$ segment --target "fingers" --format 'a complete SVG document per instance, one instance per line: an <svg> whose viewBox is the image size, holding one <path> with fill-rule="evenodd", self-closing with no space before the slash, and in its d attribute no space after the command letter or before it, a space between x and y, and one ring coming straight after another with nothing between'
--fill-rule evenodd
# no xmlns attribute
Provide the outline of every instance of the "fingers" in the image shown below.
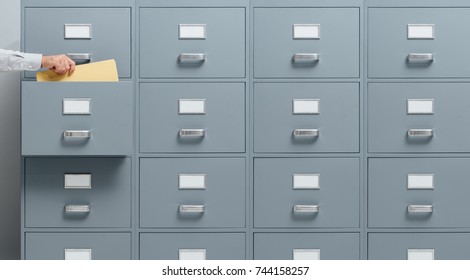
<svg viewBox="0 0 470 280"><path fill-rule="evenodd" d="M75 67L75 62L65 55L54 55L52 56L47 56L43 58L43 67L46 67L58 74L62 75L68 72L70 74L74 73Z"/></svg>

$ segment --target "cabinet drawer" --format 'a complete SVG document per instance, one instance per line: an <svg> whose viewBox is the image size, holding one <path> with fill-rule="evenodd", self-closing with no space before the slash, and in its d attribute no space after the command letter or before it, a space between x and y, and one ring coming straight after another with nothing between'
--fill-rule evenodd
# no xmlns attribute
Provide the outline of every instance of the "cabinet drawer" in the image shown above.
<svg viewBox="0 0 470 280"><path fill-rule="evenodd" d="M245 84L232 84L186 83L182 84L170 83L143 83L140 87L140 146L141 152L173 152L177 153L192 152L245 152Z"/></svg>
<svg viewBox="0 0 470 280"><path fill-rule="evenodd" d="M359 8L254 8L254 77L259 78L290 78L359 77Z"/></svg>
<svg viewBox="0 0 470 280"><path fill-rule="evenodd" d="M133 150L133 87L131 82L107 83L48 83L22 82L22 155L124 155L131 154Z"/></svg>
<svg viewBox="0 0 470 280"><path fill-rule="evenodd" d="M254 259L261 260L359 260L359 233L254 233Z"/></svg>
<svg viewBox="0 0 470 280"><path fill-rule="evenodd" d="M145 260L221 260L243 260L246 258L245 249L245 233L140 233L140 259Z"/></svg>
<svg viewBox="0 0 470 280"><path fill-rule="evenodd" d="M359 84L301 83L256 83L254 87L254 152L297 152L301 153L310 152L359 152Z"/></svg>
<svg viewBox="0 0 470 280"><path fill-rule="evenodd" d="M112 59L116 60L119 76L125 78L131 78L131 8L25 8L24 24L25 52L49 54L87 54L92 62ZM31 78L35 77L35 72L27 72L25 76ZM90 61L81 59L77 63L86 63Z"/></svg>
<svg viewBox="0 0 470 280"><path fill-rule="evenodd" d="M368 191L369 207L368 219L370 227L430 228L435 227L470 227L470 222L467 218L470 214L470 210L467 206L470 193L470 188L464 183L468 181L468 166L470 166L470 159L464 158L456 158L452 159L444 158L414 158L410 159L396 158L375 158L369 160L369 187Z"/></svg>
<svg viewBox="0 0 470 280"><path fill-rule="evenodd" d="M354 158L330 159L312 159L304 158L288 159L256 158L254 162L254 226L263 228L274 227L290 227L294 228L321 227L359 227L359 159Z"/></svg>
<svg viewBox="0 0 470 280"><path fill-rule="evenodd" d="M131 233L25 233L25 260L78 260L131 260Z"/></svg>
<svg viewBox="0 0 470 280"><path fill-rule="evenodd" d="M140 78L151 78L240 78L245 76L245 8L140 8Z"/></svg>
<svg viewBox="0 0 470 280"><path fill-rule="evenodd" d="M470 259L470 233L369 233L368 238L368 258L372 260L434 260L466 260Z"/></svg>
<svg viewBox="0 0 470 280"><path fill-rule="evenodd" d="M470 76L470 58L467 54L470 44L465 35L470 25L470 8L369 8L369 33L368 52L369 62L368 69L369 77L376 78L454 78Z"/></svg>
<svg viewBox="0 0 470 280"><path fill-rule="evenodd" d="M391 84L371 83L369 87L369 152L470 152L470 131L463 129L468 125L470 101L470 84L461 83L457 84L447 83L403 83Z"/></svg>
<svg viewBox="0 0 470 280"><path fill-rule="evenodd" d="M180 228L205 227L245 227L245 159L241 158L224 159L214 158L145 158L140 160L140 227L176 227Z"/></svg>
<svg viewBox="0 0 470 280"><path fill-rule="evenodd" d="M25 227L130 227L130 216L131 208L130 204L131 182L131 159L126 158L27 158L25 166Z"/></svg>

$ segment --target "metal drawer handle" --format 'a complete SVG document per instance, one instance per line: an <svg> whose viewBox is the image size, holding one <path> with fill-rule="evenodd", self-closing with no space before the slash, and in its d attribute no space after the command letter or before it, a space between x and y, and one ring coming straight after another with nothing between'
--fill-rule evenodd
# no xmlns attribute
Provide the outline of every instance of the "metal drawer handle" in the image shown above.
<svg viewBox="0 0 470 280"><path fill-rule="evenodd" d="M68 213L90 213L91 209L90 210L90 205L65 205L65 212Z"/></svg>
<svg viewBox="0 0 470 280"><path fill-rule="evenodd" d="M409 53L407 57L407 62L410 63L432 63L434 59L434 55L431 53Z"/></svg>
<svg viewBox="0 0 470 280"><path fill-rule="evenodd" d="M318 213L319 211L319 205L294 205L293 210L296 213Z"/></svg>
<svg viewBox="0 0 470 280"><path fill-rule="evenodd" d="M319 129L294 129L293 134L296 137L319 137L320 133Z"/></svg>
<svg viewBox="0 0 470 280"><path fill-rule="evenodd" d="M320 57L318 53L295 53L292 57L292 62L295 63L311 63L309 64L317 63L320 59Z"/></svg>
<svg viewBox="0 0 470 280"><path fill-rule="evenodd" d="M205 129L182 129L180 130L179 131L179 136L182 137L204 137L205 135Z"/></svg>
<svg viewBox="0 0 470 280"><path fill-rule="evenodd" d="M433 137L434 132L433 129L409 129L407 133L409 137Z"/></svg>
<svg viewBox="0 0 470 280"><path fill-rule="evenodd" d="M184 213L204 213L205 211L205 206L203 205L180 205L179 208L179 212Z"/></svg>
<svg viewBox="0 0 470 280"><path fill-rule="evenodd" d="M63 134L64 138L90 138L91 136L91 131L89 130L65 130Z"/></svg>
<svg viewBox="0 0 470 280"><path fill-rule="evenodd" d="M67 53L66 55L77 64L77 65L90 63L92 59L92 55L89 53Z"/></svg>
<svg viewBox="0 0 470 280"><path fill-rule="evenodd" d="M433 205L408 205L407 209L409 213L432 213L433 211Z"/></svg>
<svg viewBox="0 0 470 280"><path fill-rule="evenodd" d="M203 53L181 53L178 57L178 62L181 63L201 63L205 62L205 54Z"/></svg>

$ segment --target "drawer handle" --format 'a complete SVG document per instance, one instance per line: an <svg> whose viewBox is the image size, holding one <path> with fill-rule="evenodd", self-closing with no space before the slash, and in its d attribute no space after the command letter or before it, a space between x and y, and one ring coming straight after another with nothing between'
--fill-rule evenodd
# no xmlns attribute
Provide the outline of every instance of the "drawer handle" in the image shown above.
<svg viewBox="0 0 470 280"><path fill-rule="evenodd" d="M294 205L293 209L294 213L318 213L319 211L319 205Z"/></svg>
<svg viewBox="0 0 470 280"><path fill-rule="evenodd" d="M294 129L293 134L296 137L319 137L320 133L319 129Z"/></svg>
<svg viewBox="0 0 470 280"><path fill-rule="evenodd" d="M432 213L433 211L433 205L408 205L407 209L409 213Z"/></svg>
<svg viewBox="0 0 470 280"><path fill-rule="evenodd" d="M295 53L292 57L293 64L294 63L302 63L300 64L307 63L312 64L317 63L320 59L320 57L318 53Z"/></svg>
<svg viewBox="0 0 470 280"><path fill-rule="evenodd" d="M65 130L63 134L64 138L90 138L91 136L91 131L89 130Z"/></svg>
<svg viewBox="0 0 470 280"><path fill-rule="evenodd" d="M205 62L205 54L203 53L181 53L178 57L178 62L181 63L201 63Z"/></svg>
<svg viewBox="0 0 470 280"><path fill-rule="evenodd" d="M205 135L205 129L182 129L180 130L179 131L179 136L182 137L204 137Z"/></svg>
<svg viewBox="0 0 470 280"><path fill-rule="evenodd" d="M203 205L180 205L179 208L179 212L184 213L204 213L205 211L205 206Z"/></svg>
<svg viewBox="0 0 470 280"><path fill-rule="evenodd" d="M407 133L409 137L433 137L434 133L433 129L409 129Z"/></svg>
<svg viewBox="0 0 470 280"><path fill-rule="evenodd" d="M90 205L65 205L65 212L68 213L90 213L91 210Z"/></svg>
<svg viewBox="0 0 470 280"><path fill-rule="evenodd" d="M407 57L407 62L410 63L432 63L434 59L434 55L431 53L409 53Z"/></svg>
<svg viewBox="0 0 470 280"><path fill-rule="evenodd" d="M67 53L66 55L77 64L77 65L90 63L92 59L92 55L89 53Z"/></svg>

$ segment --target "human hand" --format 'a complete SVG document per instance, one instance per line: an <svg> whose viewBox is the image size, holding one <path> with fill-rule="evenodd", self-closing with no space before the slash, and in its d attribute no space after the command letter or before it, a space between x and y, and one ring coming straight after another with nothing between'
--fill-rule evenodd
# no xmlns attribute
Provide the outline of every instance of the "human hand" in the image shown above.
<svg viewBox="0 0 470 280"><path fill-rule="evenodd" d="M43 56L42 59L42 66L43 68L47 68L54 71L56 73L60 75L62 75L68 72L70 74L74 73L75 67L75 62L65 55L61 54L63 55L57 55Z"/></svg>

